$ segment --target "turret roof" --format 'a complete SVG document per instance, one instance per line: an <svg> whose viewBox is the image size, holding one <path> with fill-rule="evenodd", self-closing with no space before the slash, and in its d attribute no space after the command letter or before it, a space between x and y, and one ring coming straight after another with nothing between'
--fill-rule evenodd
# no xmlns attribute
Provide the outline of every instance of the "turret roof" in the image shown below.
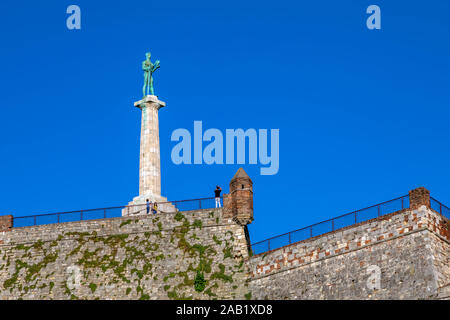
<svg viewBox="0 0 450 320"><path fill-rule="evenodd" d="M250 180L251 181L250 177L247 174L242 167L238 169L238 170L232 179L233 180L240 178L245 178Z"/></svg>

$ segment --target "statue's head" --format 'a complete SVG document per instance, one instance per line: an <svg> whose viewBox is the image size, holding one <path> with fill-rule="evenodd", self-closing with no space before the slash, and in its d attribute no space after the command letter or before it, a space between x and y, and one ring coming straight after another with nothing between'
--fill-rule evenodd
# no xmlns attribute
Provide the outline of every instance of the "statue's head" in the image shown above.
<svg viewBox="0 0 450 320"><path fill-rule="evenodd" d="M151 57L151 53L149 52L146 53L146 57L149 61Z"/></svg>

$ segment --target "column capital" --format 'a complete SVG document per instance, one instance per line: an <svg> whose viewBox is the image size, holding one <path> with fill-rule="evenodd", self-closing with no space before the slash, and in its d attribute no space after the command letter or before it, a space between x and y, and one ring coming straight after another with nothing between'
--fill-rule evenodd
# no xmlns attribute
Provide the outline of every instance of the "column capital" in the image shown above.
<svg viewBox="0 0 450 320"><path fill-rule="evenodd" d="M157 96L153 95L147 95L142 99L134 103L134 106L141 109L141 105L145 103L146 107L153 106L159 110L161 108L166 106L166 103L162 101L159 100Z"/></svg>

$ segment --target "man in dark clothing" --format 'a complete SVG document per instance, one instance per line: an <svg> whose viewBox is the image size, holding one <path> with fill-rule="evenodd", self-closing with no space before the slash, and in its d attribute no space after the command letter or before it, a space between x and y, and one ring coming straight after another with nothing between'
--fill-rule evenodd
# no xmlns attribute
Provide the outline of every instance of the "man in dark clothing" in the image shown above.
<svg viewBox="0 0 450 320"><path fill-rule="evenodd" d="M215 202L216 208L221 207L220 197L221 189L219 186L216 186L216 189L214 190L215 194Z"/></svg>

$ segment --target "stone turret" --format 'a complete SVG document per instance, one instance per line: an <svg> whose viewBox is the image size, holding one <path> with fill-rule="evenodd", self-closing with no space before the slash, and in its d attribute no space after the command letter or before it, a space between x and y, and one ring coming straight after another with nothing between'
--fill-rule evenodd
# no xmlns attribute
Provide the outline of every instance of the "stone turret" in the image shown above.
<svg viewBox="0 0 450 320"><path fill-rule="evenodd" d="M13 226L13 216L11 215L3 215L5 216L0 216L0 232L11 231L11 230ZM0 242L1 244L1 240Z"/></svg>
<svg viewBox="0 0 450 320"><path fill-rule="evenodd" d="M427 206L425 207L431 208L430 199L430 191L423 187L420 187L413 190L409 191L410 206L411 209L417 209L422 206Z"/></svg>
<svg viewBox="0 0 450 320"><path fill-rule="evenodd" d="M230 193L223 196L224 206L224 217L229 218L233 218L237 222L242 225L250 224L253 220L253 184L250 178L241 167L236 173L230 182Z"/></svg>

